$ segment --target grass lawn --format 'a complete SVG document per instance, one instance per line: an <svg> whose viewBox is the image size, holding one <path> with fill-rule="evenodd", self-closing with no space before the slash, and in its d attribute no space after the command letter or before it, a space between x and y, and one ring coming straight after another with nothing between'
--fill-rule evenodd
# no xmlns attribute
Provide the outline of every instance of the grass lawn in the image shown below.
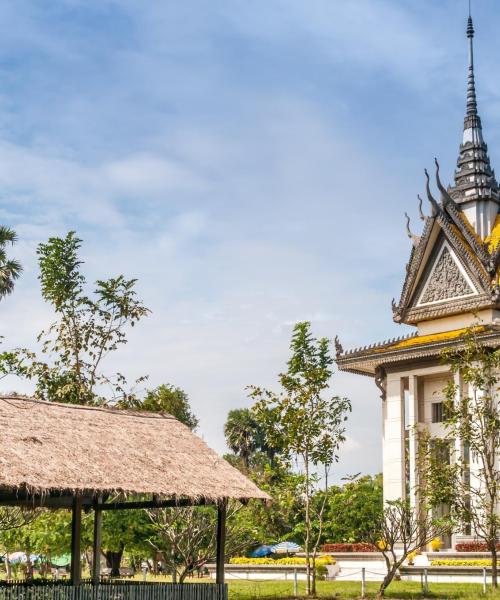
<svg viewBox="0 0 500 600"><path fill-rule="evenodd" d="M424 597L422 593L420 583L414 582L393 582L386 594L386 598L397 599L418 599L426 597L436 599L468 599L495 598L500 600L500 591L493 595L490 590L484 597L481 584L447 584L429 583L429 593ZM250 600L255 598L270 599L278 599L293 598L293 582L259 581L238 581L230 580L228 583L230 600ZM343 600L360 598L361 582L318 582L318 597ZM375 598L378 587L377 583L367 582L367 598ZM304 582L299 582L299 594L304 594Z"/></svg>

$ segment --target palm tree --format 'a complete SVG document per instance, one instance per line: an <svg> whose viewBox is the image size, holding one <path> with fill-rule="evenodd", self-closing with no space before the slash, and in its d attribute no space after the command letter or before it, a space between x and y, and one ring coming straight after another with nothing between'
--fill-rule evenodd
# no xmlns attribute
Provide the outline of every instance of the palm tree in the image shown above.
<svg viewBox="0 0 500 600"><path fill-rule="evenodd" d="M22 265L16 260L7 258L7 254L6 249L8 244L13 245L17 240L17 234L11 229L4 226L0 226L0 299L11 293L13 291L15 279L18 279L22 271Z"/></svg>
<svg viewBox="0 0 500 600"><path fill-rule="evenodd" d="M249 409L234 409L229 412L224 428L225 435L227 444L231 451L241 458L246 469L249 467L250 459L253 454L260 446L262 433L258 423L252 413Z"/></svg>

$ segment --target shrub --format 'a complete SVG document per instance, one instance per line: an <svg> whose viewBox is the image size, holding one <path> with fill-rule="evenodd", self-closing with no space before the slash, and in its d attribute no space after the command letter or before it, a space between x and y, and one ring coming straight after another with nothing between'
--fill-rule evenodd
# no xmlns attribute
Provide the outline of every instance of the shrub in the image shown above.
<svg viewBox="0 0 500 600"><path fill-rule="evenodd" d="M417 551L412 551L414 552L409 553L407 557L408 565L413 565L414 563L415 557L416 557L418 553Z"/></svg>
<svg viewBox="0 0 500 600"><path fill-rule="evenodd" d="M459 559L452 560L454 559L445 560L447 559L441 559L437 560L431 560L431 566L443 566L458 567L462 566L467 567L487 567L491 566L491 560L485 559Z"/></svg>
<svg viewBox="0 0 500 600"><path fill-rule="evenodd" d="M476 541L472 542L467 542L457 543L455 547L457 552L488 552L487 545L483 542ZM497 549L500 549L500 543L496 544Z"/></svg>
<svg viewBox="0 0 500 600"><path fill-rule="evenodd" d="M321 547L321 552L375 552L376 548L372 544L366 543L333 543L329 544L326 544Z"/></svg>

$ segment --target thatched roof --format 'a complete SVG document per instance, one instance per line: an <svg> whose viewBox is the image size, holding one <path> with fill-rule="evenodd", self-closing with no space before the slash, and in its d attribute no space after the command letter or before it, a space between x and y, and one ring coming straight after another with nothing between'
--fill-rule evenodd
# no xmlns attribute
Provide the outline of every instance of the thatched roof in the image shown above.
<svg viewBox="0 0 500 600"><path fill-rule="evenodd" d="M50 492L102 493L151 494L171 498L219 500L225 498L246 499L250 498L269 499L267 495L256 487L251 481L221 458L187 427L169 415L145 413L44 402L29 398L0 396L0 491L13 490L27 490L32 493L43 494Z"/></svg>

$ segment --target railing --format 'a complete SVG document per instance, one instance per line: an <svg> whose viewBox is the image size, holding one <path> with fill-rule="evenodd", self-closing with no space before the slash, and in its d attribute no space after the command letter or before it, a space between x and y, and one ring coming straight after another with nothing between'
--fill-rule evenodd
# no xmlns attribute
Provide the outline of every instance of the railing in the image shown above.
<svg viewBox="0 0 500 600"><path fill-rule="evenodd" d="M111 581L95 586L86 581L75 587L71 583L34 580L34 582L13 582L0 584L0 600L228 600L227 586L208 583L195 583L177 584L128 581Z"/></svg>

